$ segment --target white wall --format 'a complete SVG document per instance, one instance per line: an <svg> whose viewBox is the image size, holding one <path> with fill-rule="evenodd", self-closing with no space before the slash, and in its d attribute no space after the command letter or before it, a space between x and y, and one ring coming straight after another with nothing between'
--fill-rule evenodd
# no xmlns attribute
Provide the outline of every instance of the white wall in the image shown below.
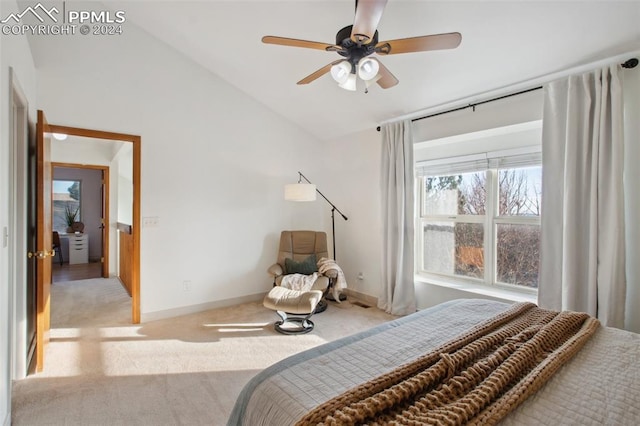
<svg viewBox="0 0 640 426"><path fill-rule="evenodd" d="M65 140L61 141L51 137L51 161L60 163L79 164L109 166L111 161L114 156L113 152L114 146L118 146L124 144L125 142L108 141L104 140L84 137L72 136L68 136Z"/></svg>
<svg viewBox="0 0 640 426"><path fill-rule="evenodd" d="M12 247L15 247L17 239L24 239L24 234L15 229L11 221L12 199L9 185L12 171L12 160L9 101L10 91L10 68L13 69L14 76L18 81L28 100L30 108L30 116L35 122L36 80L34 65L28 47L27 40L23 37L2 35L0 39L0 203L0 423L6 425L10 424L10 399L12 371L11 356L15 342L21 338L24 343L25 327L18 327L21 337L13 334L13 313L15 309L13 297L24 298L24 288L15 288L12 273L14 263L9 261L17 254L11 252ZM5 16L10 13L19 11L14 1L0 1L0 16ZM5 228L9 235L6 245L3 240ZM23 343L21 348L27 353Z"/></svg>
<svg viewBox="0 0 640 426"><path fill-rule="evenodd" d="M344 271L349 290L377 298L380 293L381 276L382 236L380 183L381 135L374 128L366 131L328 142L326 146L328 161L324 162L325 167L322 171L323 183L317 187L349 218L346 222L340 217L336 215L336 246L337 262ZM325 203L322 207L328 216L330 209L329 205ZM364 276L362 280L357 279L359 272ZM330 226L330 216L327 217L328 229Z"/></svg>
<svg viewBox="0 0 640 426"><path fill-rule="evenodd" d="M126 143L120 150L114 159L112 172L116 174L117 184L117 211L117 216L111 219L114 222L120 222L129 225L133 223L133 184L132 177L133 161L132 143Z"/></svg>
<svg viewBox="0 0 640 426"><path fill-rule="evenodd" d="M282 229L307 228L317 229L322 222L322 213L311 205L287 203L283 200L283 185L295 181L297 169L312 174L319 166L316 160L320 149L318 141L210 73L188 61L180 54L128 23L120 37L33 38L32 44L38 69L38 87L39 105L46 113L50 123L141 135L142 139L142 216L160 218L158 227L142 229L141 254L141 308L144 319L154 318L160 312L178 313L183 308L263 294L272 285L265 270L275 260L279 234ZM190 291L184 291L183 281L189 281Z"/></svg>
<svg viewBox="0 0 640 426"><path fill-rule="evenodd" d="M110 221L109 228L112 236L110 248L111 255L110 266L110 274L114 276L119 276L119 270L120 234L117 227L119 223L133 225L133 183L132 179L133 163L133 145L130 143L123 143L116 153L111 164L110 185L110 205L115 206L113 209L114 214L110 215Z"/></svg>

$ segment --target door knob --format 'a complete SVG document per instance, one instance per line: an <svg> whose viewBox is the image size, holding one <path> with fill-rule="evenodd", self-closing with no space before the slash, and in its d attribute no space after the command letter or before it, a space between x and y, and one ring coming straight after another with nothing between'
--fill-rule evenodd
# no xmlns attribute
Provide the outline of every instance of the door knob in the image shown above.
<svg viewBox="0 0 640 426"><path fill-rule="evenodd" d="M30 259L33 258L44 259L47 257L52 257L56 254L54 250L49 251L43 250L45 251L39 251L33 252L29 251L26 256Z"/></svg>

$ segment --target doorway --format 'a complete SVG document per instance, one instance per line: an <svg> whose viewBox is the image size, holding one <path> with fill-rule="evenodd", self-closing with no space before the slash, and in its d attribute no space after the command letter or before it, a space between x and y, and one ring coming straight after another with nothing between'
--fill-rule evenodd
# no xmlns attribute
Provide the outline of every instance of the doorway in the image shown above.
<svg viewBox="0 0 640 426"><path fill-rule="evenodd" d="M110 166L67 163L58 162L57 160L68 158L64 144L58 144L54 137L52 145L52 177L53 181L52 202L54 243L55 253L52 260L52 283L66 282L96 278L108 278L111 270L116 274L118 264L113 269L110 262L114 257L109 255L110 237L109 227L110 219ZM108 146L108 154L104 156L104 161L112 162L119 149ZM72 149L74 145L85 142L81 140L74 141L66 145ZM119 143L106 141L110 145Z"/></svg>
<svg viewBox="0 0 640 426"><path fill-rule="evenodd" d="M52 249L52 191L51 138L56 135L76 136L84 138L126 142L131 148L132 155L131 180L132 204L131 220L129 225L130 249L127 254L128 278L131 301L131 322L135 324L140 323L140 287L139 283L140 257L140 174L141 139L139 136L57 125L48 123L43 111L39 110L36 128L36 146L37 192L36 223L37 246L27 256L36 264L36 332L35 371L42 371L45 363L45 348L48 342L51 316L50 303L52 257L56 254ZM110 222L109 229L113 228Z"/></svg>
<svg viewBox="0 0 640 426"><path fill-rule="evenodd" d="M106 277L116 274L120 276L124 273L127 277L126 286L130 292L131 298L131 317L132 323L136 324L140 322L140 298L139 275L140 243L140 146L141 140L140 136L50 124L47 127L52 135L65 135L68 139L64 141L72 144L74 152L88 149L94 152L98 150L112 153L112 159L122 155L128 155L129 160L124 159L120 162L130 171L124 173L130 180L130 188L125 192L131 203L130 208L121 209L118 205L118 210L125 213L115 215L116 222L109 218L111 196L106 181L101 190L101 208L103 217L106 222L102 228L102 250L104 259L101 263L102 267L102 276ZM127 265L128 271L123 271L120 262L113 262L108 259L121 258L120 253L116 256L110 253L117 253L109 242L121 226L121 216L125 217L131 233L131 251L127 258ZM97 165L89 165L83 164L83 168L94 168L102 171L104 181L111 180L115 177L121 180L119 171L110 172L109 167ZM61 154L52 165L69 166L78 166L78 162L73 162L73 155L68 153ZM56 155L55 144L52 150L52 155ZM119 266L114 269L114 263Z"/></svg>

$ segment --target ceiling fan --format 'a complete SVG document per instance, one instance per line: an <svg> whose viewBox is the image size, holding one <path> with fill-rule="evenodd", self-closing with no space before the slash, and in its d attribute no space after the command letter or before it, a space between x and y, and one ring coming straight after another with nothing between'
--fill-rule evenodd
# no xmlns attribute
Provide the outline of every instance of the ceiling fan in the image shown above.
<svg viewBox="0 0 640 426"><path fill-rule="evenodd" d="M344 59L339 59L330 63L297 82L298 85L308 84L329 72L340 87L349 90L356 90L356 82L358 77L365 82L366 91L374 82L384 89L395 86L399 81L380 61L372 57L373 54L386 55L456 48L461 42L461 34L457 32L414 37L383 41L379 41L377 27L380 21L387 0L355 0L355 14L354 23L338 31L335 44L330 44L319 42L273 36L266 36L262 37L262 43L322 50L338 53Z"/></svg>

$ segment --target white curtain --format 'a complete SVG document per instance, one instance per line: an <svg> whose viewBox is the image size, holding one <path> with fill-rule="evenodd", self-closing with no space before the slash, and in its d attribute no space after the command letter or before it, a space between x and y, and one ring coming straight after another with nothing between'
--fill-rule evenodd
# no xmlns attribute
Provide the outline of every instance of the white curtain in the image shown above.
<svg viewBox="0 0 640 426"><path fill-rule="evenodd" d="M393 123L383 126L382 178L383 242L382 270L383 286L379 300L378 307L394 315L406 315L416 311L414 280L414 183L413 160L413 145L410 120Z"/></svg>
<svg viewBox="0 0 640 426"><path fill-rule="evenodd" d="M539 306L550 309L582 311L598 318L604 325L622 328L624 324L626 282L625 275L625 235L623 173L624 156L622 91L619 76L618 64L550 83L545 88L543 123L543 172L541 232L541 261L539 287Z"/></svg>

